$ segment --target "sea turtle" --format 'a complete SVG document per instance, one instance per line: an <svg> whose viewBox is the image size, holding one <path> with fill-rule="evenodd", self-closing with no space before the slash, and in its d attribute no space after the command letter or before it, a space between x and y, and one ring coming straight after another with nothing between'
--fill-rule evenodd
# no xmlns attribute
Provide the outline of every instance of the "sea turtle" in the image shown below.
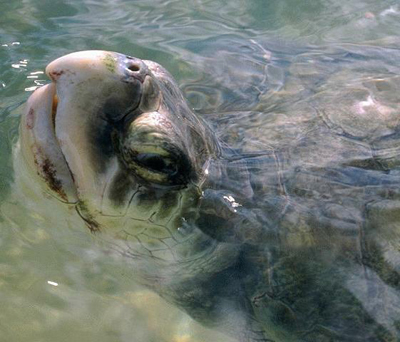
<svg viewBox="0 0 400 342"><path fill-rule="evenodd" d="M66 207L73 208L105 247L122 256L134 273L137 280L186 312L201 323L229 333L242 341L336 341L347 342L398 341L400 337L400 225L399 110L395 90L400 80L387 69L380 70L376 77L350 73L367 61L356 61L350 49L333 51L330 58L318 51L301 55L291 67L296 70L294 80L273 93L274 101L268 91L263 95L254 111L219 117L208 123L190 109L173 77L159 64L113 52L97 51L76 52L55 60L47 66L46 72L52 82L36 90L28 101L21 121L20 154L40 184ZM339 70L336 61L340 58L345 61L345 68ZM319 71L326 64L330 73Z"/></svg>

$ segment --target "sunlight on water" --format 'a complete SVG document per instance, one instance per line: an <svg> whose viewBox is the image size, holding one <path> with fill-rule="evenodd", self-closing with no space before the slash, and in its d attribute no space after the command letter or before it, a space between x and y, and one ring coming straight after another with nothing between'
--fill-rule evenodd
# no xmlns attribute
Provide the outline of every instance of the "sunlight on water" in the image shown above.
<svg viewBox="0 0 400 342"><path fill-rule="evenodd" d="M234 338L204 327L151 291L135 283L135 277L131 269L102 250L72 208L69 213L61 211L55 199L38 189L23 189L36 199L27 200L15 184L12 154L18 139L19 118L23 110L23 104L32 92L48 82L44 69L51 60L73 51L94 49L115 51L160 63L175 77L192 108L218 125L217 135L231 145L252 152L265 145L273 148L276 142L300 139L298 128L302 123L289 110L294 103L308 121L313 114L309 111L324 102L328 104L324 112L318 113L327 125L338 132L372 140L379 134L391 135L398 125L400 57L399 49L400 7L394 0L327 0L309 1L287 0L205 0L133 1L119 0L95 1L91 0L65 1L19 0L0 3L2 22L0 29L0 161L0 342L39 341L207 342L236 342ZM362 116L331 115L340 111L338 104L349 107ZM236 212L243 204L231 195L224 195L224 199ZM307 162L312 163L319 158L334 160L335 156L327 156L318 148ZM386 256L398 263L398 251L388 245ZM355 272L348 285L353 292L359 275ZM394 290L386 294L400 305L398 293ZM373 127L367 127L365 120L383 118ZM397 146L389 146L387 153L395 156L399 153ZM366 298L368 289L361 289L357 294L362 302ZM279 124L286 127L285 137L274 126ZM265 112L273 112L267 119ZM26 170L18 170L27 177ZM299 242L293 237L293 245ZM310 100L306 107L304 99Z"/></svg>

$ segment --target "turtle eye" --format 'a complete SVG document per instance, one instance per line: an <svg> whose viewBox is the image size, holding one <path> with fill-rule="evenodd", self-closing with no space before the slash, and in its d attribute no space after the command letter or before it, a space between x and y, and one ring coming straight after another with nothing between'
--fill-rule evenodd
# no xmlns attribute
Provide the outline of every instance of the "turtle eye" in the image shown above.
<svg viewBox="0 0 400 342"><path fill-rule="evenodd" d="M136 157L137 162L144 167L152 171L163 173L172 176L178 172L177 163L172 160L172 159L157 153L138 153Z"/></svg>
<svg viewBox="0 0 400 342"><path fill-rule="evenodd" d="M146 182L163 185L183 185L187 183L187 180L190 174L190 163L182 152L169 146L169 149L165 149L159 146L145 144L143 145L135 146L135 149L128 146L123 146L123 159L125 164L130 169L138 176Z"/></svg>
<svg viewBox="0 0 400 342"><path fill-rule="evenodd" d="M194 178L194 173L190 157L179 131L171 121L165 115L158 112L151 112L149 113L143 113L129 123L122 135L116 135L119 148L123 162L139 179L151 184L182 186L187 184L189 180Z"/></svg>

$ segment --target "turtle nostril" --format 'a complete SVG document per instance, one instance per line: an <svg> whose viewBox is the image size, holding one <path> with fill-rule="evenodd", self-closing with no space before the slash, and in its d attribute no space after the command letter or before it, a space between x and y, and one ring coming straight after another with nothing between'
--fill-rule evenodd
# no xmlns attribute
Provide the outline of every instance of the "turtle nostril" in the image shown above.
<svg viewBox="0 0 400 342"><path fill-rule="evenodd" d="M130 82L134 80L139 80L142 84L144 81L144 79L148 73L148 69L145 63L141 60L137 58L130 57L123 60L123 66L125 67L125 71L124 73L127 78L127 81Z"/></svg>
<svg viewBox="0 0 400 342"><path fill-rule="evenodd" d="M128 68L129 70L133 72L137 72L140 71L140 65L135 63L133 63L129 65Z"/></svg>

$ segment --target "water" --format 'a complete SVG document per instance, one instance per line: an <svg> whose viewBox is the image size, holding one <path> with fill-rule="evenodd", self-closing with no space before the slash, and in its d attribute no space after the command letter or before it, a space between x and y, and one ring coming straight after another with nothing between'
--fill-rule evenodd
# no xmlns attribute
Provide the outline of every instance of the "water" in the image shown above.
<svg viewBox="0 0 400 342"><path fill-rule="evenodd" d="M391 0L357 0L353 1L335 0L302 1L294 0L166 1L60 1L19 0L0 3L0 94L0 202L0 341L175 341L228 341L227 337L205 329L150 292L135 285L126 269L120 268L94 247L91 236L84 231L80 222L68 219L54 207L39 208L19 201L13 181L12 147L17 141L21 105L35 88L48 82L43 74L46 64L57 57L77 50L100 49L115 51L159 62L173 74L194 109L199 113L212 119L219 117L222 127L229 126L229 135L220 128L219 135L240 146L242 118L259 105L260 99L272 99L263 103L264 109L285 107L270 95L288 85L285 75L292 74L295 85L300 78L305 92L293 93L294 97L309 96L319 82L334 86L352 80L341 74L335 79L336 66L321 63L330 53L365 68L359 73L367 78L372 71L397 73L400 20L400 4ZM398 100L394 92L386 91L383 99L393 104ZM316 66L309 68L307 56L318 56ZM371 57L368 63L357 61L357 55ZM252 143L256 148L259 139L257 135Z"/></svg>

